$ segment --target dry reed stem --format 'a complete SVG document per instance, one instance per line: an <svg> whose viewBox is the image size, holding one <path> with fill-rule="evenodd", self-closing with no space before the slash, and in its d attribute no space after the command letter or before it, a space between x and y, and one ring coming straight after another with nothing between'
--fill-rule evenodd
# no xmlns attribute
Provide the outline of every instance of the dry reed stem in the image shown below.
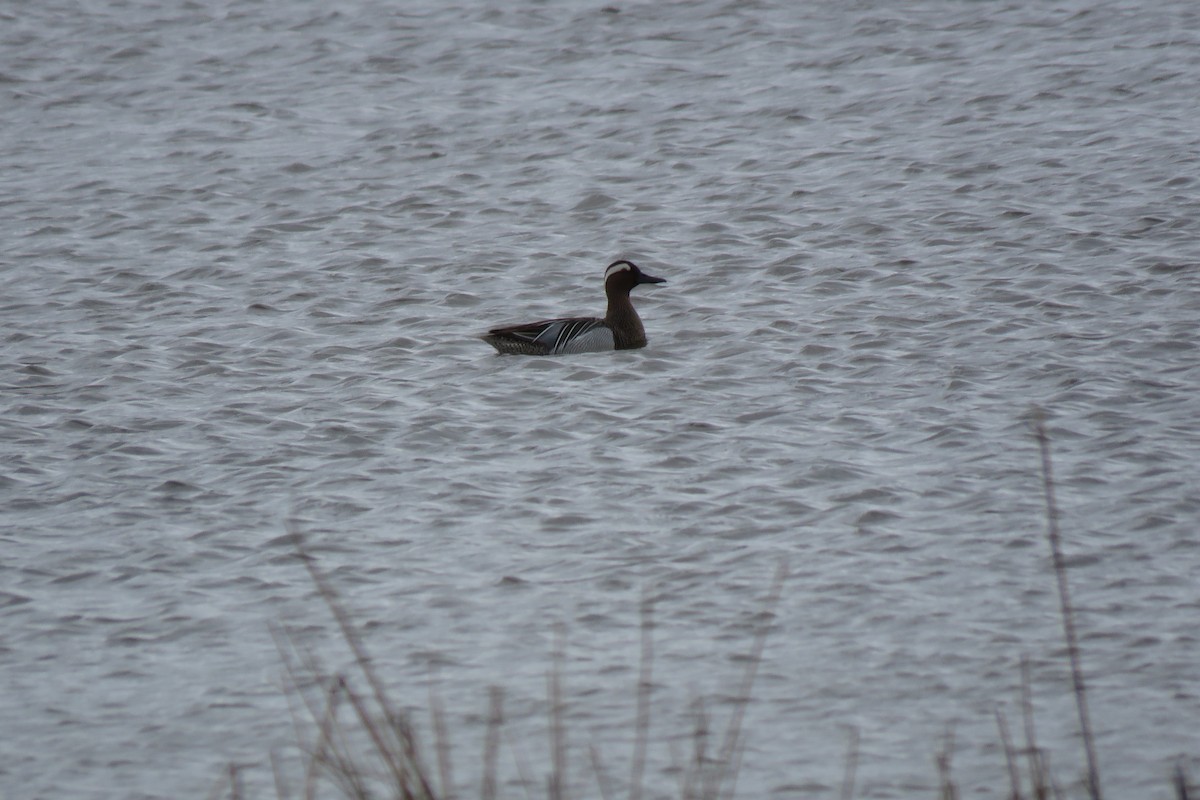
<svg viewBox="0 0 1200 800"><path fill-rule="evenodd" d="M371 712L362 698L347 685L343 685L343 692L355 713L363 730L367 733L375 748L377 754L388 771L395 784L399 797L405 800L418 797L433 797L432 792L427 789L423 794L417 794L406 760L407 752L403 742L399 742L399 749L396 748L396 742L389 741L390 729L377 724Z"/></svg>
<svg viewBox="0 0 1200 800"><path fill-rule="evenodd" d="M1047 536L1050 545L1054 570L1057 580L1064 637L1066 643L1087 767L1087 781L1092 800L1102 800L1102 796L1094 738L1088 711L1086 692L1075 628L1073 607L1070 599L1065 562L1062 553L1059 525L1059 512L1055 496L1055 489L1048 436L1045 427L1043 414L1035 409L1034 428L1040 452L1047 521Z"/></svg>
<svg viewBox="0 0 1200 800"><path fill-rule="evenodd" d="M1185 771L1182 761L1176 763L1173 775L1173 781L1177 800L1189 800L1189 796L1188 777Z"/></svg>
<svg viewBox="0 0 1200 800"><path fill-rule="evenodd" d="M493 686L490 690L489 713L484 745L484 769L480 793L482 800L495 800L496 792L497 757L499 748L500 732L503 721L503 693L501 689Z"/></svg>
<svg viewBox="0 0 1200 800"><path fill-rule="evenodd" d="M242 794L242 789L240 777L240 767L234 762L230 762L221 774L207 796L211 800L222 796L227 786L230 800L241 800Z"/></svg>
<svg viewBox="0 0 1200 800"><path fill-rule="evenodd" d="M935 756L935 762L939 775L939 794L940 800L958 800L958 793L957 788L952 779L951 763L954 744L953 730L948 728L944 736L942 747Z"/></svg>
<svg viewBox="0 0 1200 800"><path fill-rule="evenodd" d="M696 720L693 728L692 743L693 750L691 763L683 772L680 796L683 800L693 800L699 796L696 792L698 782L702 785L707 759L707 748L711 731L706 710L702 698L696 698L692 705Z"/></svg>
<svg viewBox="0 0 1200 800"><path fill-rule="evenodd" d="M239 766L231 763L229 767L230 800L241 800L242 796L242 786Z"/></svg>
<svg viewBox="0 0 1200 800"><path fill-rule="evenodd" d="M562 687L563 662L565 657L565 627L560 623L556 628L556 646L552 659L553 665L548 678L548 698L550 706L550 741L552 761L552 770L547 782L548 800L564 800L564 792L566 781L567 746L566 733L564 722L565 710Z"/></svg>
<svg viewBox="0 0 1200 800"><path fill-rule="evenodd" d="M328 709L321 718L325 724L317 748L313 751L314 765L329 776L340 787L343 794L349 797L365 800L371 796L370 788L367 782L368 772L355 756L355 750L337 719L343 698L354 703L344 677L338 674L329 690ZM317 784L314 779L314 798Z"/></svg>
<svg viewBox="0 0 1200 800"><path fill-rule="evenodd" d="M398 800L453 800L452 770L443 709L433 680L430 685L430 703L441 794L434 793L421 762L415 732L406 716L394 709L340 598L306 550L298 534L292 533L296 549L323 601L328 606L382 717L351 689L344 675L326 676L317 659L286 633L272 627L291 690L285 691L302 751L306 751L304 800L316 800L319 773L326 773L347 797L365 800L375 795L337 717L342 701L348 701L395 786ZM788 570L786 563L780 564L763 608L729 720L715 757L709 754L711 730L703 699L695 699L691 763L679 770L681 800L728 800L733 797L744 744L742 725ZM1058 588L1061 615L1088 769L1087 784L1092 800L1102 800L1096 757L1058 523L1059 516L1048 437L1040 412L1034 411L1034 432L1039 445L1049 541ZM653 655L653 604L646 594L641 607L641 657L638 678L634 749L631 761L629 800L642 800L649 735ZM566 634L560 624L549 682L551 768L546 783L548 800L566 800L567 742L562 681ZM497 761L502 737L512 752L527 800L532 784L522 752L503 729L503 692L492 686L483 758L481 800L495 800L497 793ZM1022 658L1021 706L1032 800L1063 797L1059 786L1053 781L1047 755L1038 747L1033 715L1029 661ZM995 714L1009 774L1010 800L1023 800L1018 756L1004 716L998 708ZM941 800L957 800L959 794L951 773L954 736L948 728L942 749L935 755ZM850 800L854 794L859 742L858 730L851 727L840 798ZM241 767L231 762L213 793L227 785L231 800L242 800ZM306 748L293 695L298 695L317 728L317 742ZM588 748L603 800L613 796L597 747ZM1190 800L1188 779L1182 762L1176 764L1172 778L1177 800ZM270 754L277 795L282 800L290 795L276 754ZM326 685L322 704L312 700L307 685Z"/></svg>
<svg viewBox="0 0 1200 800"><path fill-rule="evenodd" d="M421 761L414 730L407 717L393 708L360 636L340 598L297 534L293 534L295 547L321 599L329 609L368 689L365 695L355 691L344 675L327 676L319 661L284 630L273 629L288 683L288 700L301 749L306 752L304 798L315 800L322 774L335 783L345 797L364 799L374 796L373 781L383 779L393 787L395 800L452 800L453 782L445 717L435 683L430 683L430 702L441 793L434 792ZM698 700L692 764L683 771L681 796L706 800L726 800L733 796L744 745L744 718L787 574L787 564L780 564L759 617L729 719L714 757L709 750L711 731L703 703ZM566 630L560 625L556 632L557 644L548 678L551 770L546 780L547 800L568 800L568 750L563 683ZM640 800L643 794L646 756L649 745L650 703L653 685L653 607L647 595L643 600L634 750L630 775L630 800ZM503 730L502 692L493 688L484 747L484 773L480 792L483 800L495 800L497 793L497 762L501 739L507 740L527 795L532 784L521 752ZM358 757L337 712L347 703L353 712L354 732L368 737L371 752L385 772L373 776ZM590 749L600 791L606 800L613 795L596 747ZM298 702L316 725L316 741L305 747ZM851 791L858 742L854 742L845 791ZM231 791L240 800L241 789L234 769L227 780ZM277 762L273 762L280 800L287 794ZM309 688L325 684L322 701L315 700Z"/></svg>
<svg viewBox="0 0 1200 800"><path fill-rule="evenodd" d="M631 763L629 800L641 800L643 790L644 770L650 720L649 704L652 687L653 633L653 602L648 593L644 593L641 608L641 649L637 690L637 705L635 725L635 740Z"/></svg>
<svg viewBox="0 0 1200 800"><path fill-rule="evenodd" d="M840 795L841 800L852 800L854 792L860 740L859 733L856 727L849 725L846 763Z"/></svg>
<svg viewBox="0 0 1200 800"><path fill-rule="evenodd" d="M277 800L289 800L291 793L283 767L281 760L277 752L273 750L269 756L275 788Z"/></svg>
<svg viewBox="0 0 1200 800"><path fill-rule="evenodd" d="M301 657L297 645L287 632L272 623L270 631L283 665L285 680L283 692L288 705L296 740L304 750L311 749L306 746L305 728L301 724L301 715L296 706L297 696L304 705L309 717L315 720L319 719L318 710L308 698L299 674L299 667L297 662ZM306 663L309 667L307 675L311 676L310 682L319 682L319 675L311 665L315 663L315 659L310 652L306 652Z"/></svg>
<svg viewBox="0 0 1200 800"><path fill-rule="evenodd" d="M337 684L331 685L326 694L326 704L320 707L310 699L304 687L306 683L321 683L323 671L311 651L299 652L299 645L283 630L272 624L271 633L283 664L285 678L284 695L288 705L296 740L302 752L308 753L308 761L305 767L305 800L311 800L315 797L317 780L316 773L321 766L320 754L326 746L332 720L328 719L330 705L336 700ZM296 706L297 698L304 706L309 718L317 724L320 739L316 747L307 743L306 727L301 725L301 713ZM303 662L308 681L301 680L299 661Z"/></svg>
<svg viewBox="0 0 1200 800"><path fill-rule="evenodd" d="M327 761L326 753L332 739L332 733L336 718L336 709L340 692L340 682L328 688L325 710L318 716L313 716L318 722L318 737L316 743L309 752L309 761L306 769L305 782L305 800L315 800L318 784L318 771L324 768Z"/></svg>
<svg viewBox="0 0 1200 800"><path fill-rule="evenodd" d="M716 800L721 797L733 798L743 745L742 726L746 709L751 699L752 690L763 655L767 639L775 618L775 613L788 573L788 566L785 559L779 565L766 601L760 615L762 620L756 633L734 707L718 756L715 780L704 794L705 800ZM727 778L729 782L728 792L722 794L722 786Z"/></svg>
<svg viewBox="0 0 1200 800"><path fill-rule="evenodd" d="M1021 703L1023 726L1026 743L1026 754L1029 764L1031 792L1035 800L1045 800L1047 783L1042 756L1036 740L1036 732L1031 695L1030 665L1027 657L1021 657Z"/></svg>
<svg viewBox="0 0 1200 800"><path fill-rule="evenodd" d="M607 772L604 768L599 748L592 742L589 746L589 754L593 771L596 777L597 786L601 796L601 800L611 800L613 795L610 783L607 777Z"/></svg>
<svg viewBox="0 0 1200 800"><path fill-rule="evenodd" d="M432 730L434 735L434 748L437 762L442 800L456 800L453 785L451 757L445 721L444 710L437 689L436 674L431 670L429 689L429 698Z"/></svg>
<svg viewBox="0 0 1200 800"><path fill-rule="evenodd" d="M372 701L381 712L388 725L380 727L361 698L343 682L343 693L350 702L363 728L371 739L377 753L395 786L399 800L434 800L436 796L432 789L421 761L412 727L403 714L394 709L372 664L365 647L339 597L304 546L300 534L293 533L293 543L320 596L333 616L343 640L350 649L356 665L370 688Z"/></svg>
<svg viewBox="0 0 1200 800"><path fill-rule="evenodd" d="M1004 752L1010 783L1010 800L1022 800L1020 788L1020 775L1013 746L1006 719L1001 710L997 707L994 712Z"/></svg>
<svg viewBox="0 0 1200 800"><path fill-rule="evenodd" d="M526 800L532 800L531 789L533 784L530 778L530 771L527 760L522 749L514 742L506 731L504 735L505 740L508 744L509 751L513 754L514 762L516 765Z"/></svg>

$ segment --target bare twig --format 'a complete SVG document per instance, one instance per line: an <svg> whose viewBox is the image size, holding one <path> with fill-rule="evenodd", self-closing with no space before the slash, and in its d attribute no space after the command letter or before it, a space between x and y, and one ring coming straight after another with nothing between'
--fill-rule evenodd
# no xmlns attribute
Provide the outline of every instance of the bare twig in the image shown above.
<svg viewBox="0 0 1200 800"><path fill-rule="evenodd" d="M304 792L305 800L314 800L317 793L318 775L330 737L330 732L336 716L336 705L340 690L340 683L329 690L326 711L323 715L313 717L319 721L318 736L317 742L308 752L308 762L305 769Z"/></svg>
<svg viewBox="0 0 1200 800"><path fill-rule="evenodd" d="M355 756L355 749L349 741L338 720L342 699L351 697L344 675L336 675L329 689L327 710L322 716L320 735L317 746L312 753L312 769L324 771L338 785L345 796L362 800L371 796L367 781L368 773ZM317 787L316 774L314 770L310 784L312 796L315 800Z"/></svg>
<svg viewBox="0 0 1200 800"><path fill-rule="evenodd" d="M498 687L492 687L490 693L489 714L484 747L484 769L481 790L481 800L495 800L496 792L496 765L499 746L500 732L503 721L503 691Z"/></svg>
<svg viewBox="0 0 1200 800"><path fill-rule="evenodd" d="M557 644L553 656L553 666L548 678L548 697L550 708L552 770L548 780L548 800L564 800L564 792L566 780L566 760L567 746L564 719L565 710L561 683L565 653L565 631L561 623L557 626L556 637Z"/></svg>
<svg viewBox="0 0 1200 800"><path fill-rule="evenodd" d="M938 770L940 786L939 793L940 800L957 800L959 795L952 778L951 763L954 745L953 730L948 728L944 737L944 745L934 758Z"/></svg>
<svg viewBox="0 0 1200 800"><path fill-rule="evenodd" d="M641 800L643 788L644 771L649 727L649 704L652 687L653 633L653 604L648 592L644 595L641 610L641 650L637 693L637 703L634 750L631 761L629 800Z"/></svg>
<svg viewBox="0 0 1200 800"><path fill-rule="evenodd" d="M284 628L272 629L284 664L286 693L303 755L304 781L300 798L314 800L328 782L346 800L370 800L384 794L393 800L453 800L454 790L446 716L436 681L432 675L428 691L439 790L435 792L418 750L417 733L408 716L392 704L362 638L339 594L298 535L292 534L295 548L322 600L330 611L354 663L348 674L328 673L309 649ZM728 800L733 797L744 748L745 716L787 574L786 564L780 564L763 607L753 619L753 643L745 656L743 673L730 702L731 713L720 738L710 744L710 723L702 703L697 701L692 763L681 769L681 796L687 800ZM565 627L556 627L552 667L547 676L549 710L550 768L544 780L547 800L568 800L570 792L566 708L564 687ZM648 594L643 598L634 746L630 767L629 800L643 800L650 735L654 650L653 607ZM497 763L501 741L508 742L527 799L534 785L519 746L502 727L504 717L501 690L493 688L483 752L482 800L495 800L501 790ZM616 797L597 748L593 744L590 754L602 800ZM843 797L852 797L858 755L856 730L850 746ZM222 783L234 800L241 800L242 786L234 765ZM284 782L279 760L272 760L279 800L291 794Z"/></svg>
<svg viewBox="0 0 1200 800"><path fill-rule="evenodd" d="M526 800L532 800L531 788L533 785L530 775L531 772L523 750L519 747L519 742L514 742L508 731L504 731L504 737L508 744L508 748L513 755L514 761Z"/></svg>
<svg viewBox="0 0 1200 800"><path fill-rule="evenodd" d="M402 743L398 750L389 739L389 728L379 725L363 697L353 690L348 684L343 684L343 693L350 703L362 728L369 736L382 763L387 769L395 784L400 799L411 800L415 798L431 798L434 794L426 787L422 793L420 785L425 783L425 778L415 770L409 769L406 760L407 753ZM415 778L417 785L412 784Z"/></svg>
<svg viewBox="0 0 1200 800"><path fill-rule="evenodd" d="M431 672L429 694L431 721L434 737L434 746L439 771L440 795L441 800L454 800L455 796L453 786L452 769L450 749L445 722L445 715L437 688L437 682L436 673Z"/></svg>
<svg viewBox="0 0 1200 800"><path fill-rule="evenodd" d="M711 730L709 724L707 712L702 698L696 698L692 704L695 721L692 738L692 761L684 771L680 795L683 800L691 800L704 796L704 776L708 759L708 744ZM701 787L698 793L697 784Z"/></svg>
<svg viewBox="0 0 1200 800"><path fill-rule="evenodd" d="M859 733L856 727L850 726L848 740L846 762L840 796L842 800L852 800L856 781L856 773L859 751Z"/></svg>
<svg viewBox="0 0 1200 800"><path fill-rule="evenodd" d="M308 758L305 768L304 800L313 800L316 792L317 773L321 766L324 749L327 745L332 719L328 719L339 692L340 679L331 683L327 692L323 693L325 700L323 706L310 698L309 685L318 686L322 683L324 671L313 654L306 648L302 651L300 646L285 629L272 625L270 629L284 669L284 694L288 704L297 743ZM317 724L320 740L316 745L307 743L306 729L307 722L302 723L302 715L297 703L302 703L309 719Z"/></svg>
<svg viewBox="0 0 1200 800"><path fill-rule="evenodd" d="M227 787L230 800L242 800L242 791L240 775L240 768L235 762L230 762L208 795L209 800L215 800L223 795L223 790Z"/></svg>
<svg viewBox="0 0 1200 800"><path fill-rule="evenodd" d="M1010 800L1021 800L1020 779L1019 769L1016 758L1006 719L998 706L995 710L995 716L1005 756L1010 782Z"/></svg>
<svg viewBox="0 0 1200 800"><path fill-rule="evenodd" d="M775 618L774 614L788 573L787 562L780 562L768 596L760 615L762 621L756 633L734 707L719 751L714 780L705 790L705 798L733 797L743 744L742 725L746 709L749 704L758 668L761 664L766 642ZM727 791L723 795L722 788L727 779L729 784Z"/></svg>
<svg viewBox="0 0 1200 800"><path fill-rule="evenodd" d="M242 796L242 785L240 772L240 768L232 762L229 766L230 800L241 800Z"/></svg>
<svg viewBox="0 0 1200 800"><path fill-rule="evenodd" d="M602 800L610 800L613 796L610 783L607 776L607 772L604 767L601 755L598 747L593 743L589 745L589 753L600 794Z"/></svg>
<svg viewBox="0 0 1200 800"><path fill-rule="evenodd" d="M418 752L416 738L408 719L393 707L373 666L362 641L338 595L305 548L301 535L293 532L293 543L320 596L332 613L343 639L352 652L356 664L371 690L371 699L382 714L387 724L379 727L363 700L343 682L343 693L351 703L365 731L369 735L382 762L388 770L400 800L433 800L436 796L429 782Z"/></svg>
<svg viewBox="0 0 1200 800"><path fill-rule="evenodd" d="M270 755L270 760L276 793L277 800L289 800L291 794L286 777L284 773L282 761L277 752L273 750Z"/></svg>
<svg viewBox="0 0 1200 800"><path fill-rule="evenodd" d="M1048 779L1042 755L1037 743L1032 701L1030 667L1028 658L1023 657L1021 661L1021 704L1023 727L1026 744L1026 753L1028 761L1032 796L1037 800L1045 800L1048 796Z"/></svg>
<svg viewBox="0 0 1200 800"><path fill-rule="evenodd" d="M1042 413L1036 412L1034 422L1034 429L1040 450L1047 519L1047 531L1058 588L1064 636L1066 642L1087 766L1087 777L1090 794L1093 800L1102 800L1094 737L1089 718L1085 686L1075 628L1073 607L1070 600L1065 561L1062 554L1061 539L1058 522L1059 514L1056 500L1049 442Z"/></svg>

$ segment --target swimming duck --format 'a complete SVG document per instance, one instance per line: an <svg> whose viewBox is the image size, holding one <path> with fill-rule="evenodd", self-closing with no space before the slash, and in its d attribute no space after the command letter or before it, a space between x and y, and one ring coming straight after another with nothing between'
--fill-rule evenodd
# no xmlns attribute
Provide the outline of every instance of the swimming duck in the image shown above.
<svg viewBox="0 0 1200 800"><path fill-rule="evenodd" d="M609 265L605 271L604 282L608 305L605 318L584 317L551 319L532 323L494 328L481 337L501 354L552 355L642 348L647 342L644 327L630 299L630 291L639 284L665 283L665 279L646 275L632 261L618 260Z"/></svg>

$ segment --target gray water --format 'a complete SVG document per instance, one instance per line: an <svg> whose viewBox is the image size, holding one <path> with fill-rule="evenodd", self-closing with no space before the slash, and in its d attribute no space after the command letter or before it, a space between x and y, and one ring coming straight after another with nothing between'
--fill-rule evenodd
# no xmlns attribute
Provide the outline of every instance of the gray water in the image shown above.
<svg viewBox="0 0 1200 800"><path fill-rule="evenodd" d="M231 761L243 766L248 792L272 797L269 754L294 763L294 739L271 626L283 626L336 669L350 661L288 538L300 532L353 613L395 698L426 726L431 683L445 707L462 797L476 796L489 686L503 686L512 744L501 751L507 796L522 797L514 748L540 783L547 769L546 676L561 641L574 797L600 796L586 749L593 745L622 797L632 743L642 597L654 600L654 709L647 784L655 798L675 793L695 697L724 726L778 565L790 567L747 717L740 797L837 798L853 731L859 738L857 797L934 797L934 756L953 730L953 773L965 797L1003 797L1008 783L993 711L1019 726L1020 659L1028 657L1039 737L1068 796L1079 796L1083 769L1049 552L1032 406L1045 409L1103 784L1110 797L1166 798L1177 758L1200 774L1200 124L1200 12L1191 0L826 2L293 3L45 1L0 9L0 548L0 794L7 798L205 797ZM475 337L489 325L603 310L603 267L622 256L670 282L634 293L651 342L645 350L550 359L499 357Z"/></svg>

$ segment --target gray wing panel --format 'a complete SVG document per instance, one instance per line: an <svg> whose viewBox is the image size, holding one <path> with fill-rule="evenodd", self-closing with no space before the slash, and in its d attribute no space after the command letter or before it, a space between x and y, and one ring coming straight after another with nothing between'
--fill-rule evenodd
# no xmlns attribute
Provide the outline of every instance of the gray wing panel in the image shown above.
<svg viewBox="0 0 1200 800"><path fill-rule="evenodd" d="M600 320L581 320L579 325L572 326L559 332L560 339L553 352L561 354L572 354L590 352L610 351L616 349L612 331Z"/></svg>

